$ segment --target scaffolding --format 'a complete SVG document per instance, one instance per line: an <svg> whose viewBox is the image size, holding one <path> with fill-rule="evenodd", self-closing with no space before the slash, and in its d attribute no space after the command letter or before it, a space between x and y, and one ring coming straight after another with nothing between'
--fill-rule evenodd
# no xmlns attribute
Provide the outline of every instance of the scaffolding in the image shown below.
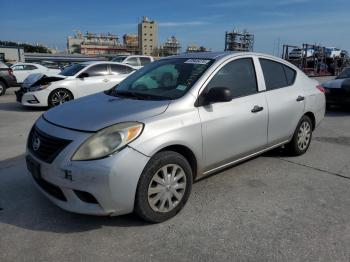
<svg viewBox="0 0 350 262"><path fill-rule="evenodd" d="M246 52L253 51L254 43L254 35L245 30L242 32L238 31L234 29L231 33L226 31L225 36L225 51L244 51Z"/></svg>
<svg viewBox="0 0 350 262"><path fill-rule="evenodd" d="M159 55L161 56L165 56L176 55L180 53L181 49L181 45L180 43L175 36L172 36L167 39L167 40L161 47L160 45Z"/></svg>
<svg viewBox="0 0 350 262"><path fill-rule="evenodd" d="M349 65L349 58L346 54L339 57L331 57L327 56L327 48L320 45L314 44L303 44L302 47L291 45L284 44L283 49L282 58L290 62L298 67L308 75L311 76L317 76L338 75L343 69ZM300 50L300 56L292 57L290 55L291 51L296 49Z"/></svg>

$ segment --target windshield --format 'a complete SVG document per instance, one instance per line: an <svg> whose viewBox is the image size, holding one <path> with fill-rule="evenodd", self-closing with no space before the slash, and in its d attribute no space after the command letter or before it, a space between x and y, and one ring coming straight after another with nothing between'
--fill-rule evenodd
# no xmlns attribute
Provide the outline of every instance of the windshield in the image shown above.
<svg viewBox="0 0 350 262"><path fill-rule="evenodd" d="M125 58L127 58L127 56L119 56L115 57L111 60L114 62L120 62L120 63L124 61Z"/></svg>
<svg viewBox="0 0 350 262"><path fill-rule="evenodd" d="M69 66L63 70L63 71L59 73L59 75L68 76L72 76L79 72L81 70L87 66L83 64L74 64L70 66Z"/></svg>
<svg viewBox="0 0 350 262"><path fill-rule="evenodd" d="M110 91L109 95L126 96L136 99L159 100L171 100L179 98L185 94L201 76L212 63L214 60L198 59L190 59L177 58L173 59L168 59L160 60L145 66L131 75Z"/></svg>
<svg viewBox="0 0 350 262"><path fill-rule="evenodd" d="M347 68L343 70L336 78L337 79L341 79L350 78L350 68Z"/></svg>

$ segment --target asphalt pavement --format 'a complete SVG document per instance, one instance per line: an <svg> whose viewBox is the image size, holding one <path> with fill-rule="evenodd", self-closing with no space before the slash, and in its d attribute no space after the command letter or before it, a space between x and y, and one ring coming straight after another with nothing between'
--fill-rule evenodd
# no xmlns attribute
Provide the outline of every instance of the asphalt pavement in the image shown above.
<svg viewBox="0 0 350 262"><path fill-rule="evenodd" d="M335 110L327 113L326 117L315 132L309 151L305 155L298 157L290 157L281 150L273 151L196 182L189 200L183 211L174 218L164 223L152 225L144 222L132 214L118 217L97 217L73 214L60 209L50 202L37 191L27 173L24 160L25 141L31 126L43 111L39 109L27 109L14 101L13 89L9 89L7 95L0 98L0 261L263 261L350 261L350 111Z"/></svg>

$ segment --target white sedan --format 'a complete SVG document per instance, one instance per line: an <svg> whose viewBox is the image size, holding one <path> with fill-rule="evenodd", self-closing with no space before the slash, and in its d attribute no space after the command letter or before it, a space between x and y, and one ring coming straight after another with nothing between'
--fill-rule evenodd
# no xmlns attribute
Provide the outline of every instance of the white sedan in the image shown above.
<svg viewBox="0 0 350 262"><path fill-rule="evenodd" d="M39 64L31 63L15 63L15 64L11 66L11 68L17 80L17 83L23 83L24 81L29 75L37 73L41 73L47 75L56 75L60 73L62 71L59 69L51 69L46 67Z"/></svg>
<svg viewBox="0 0 350 262"><path fill-rule="evenodd" d="M113 62L86 62L72 65L63 70L59 75L53 76L49 76L42 74L34 74L28 77L24 82L21 89L16 92L17 101L21 103L25 106L52 107L62 104L70 100L107 90L113 87L135 71L137 70L129 65Z"/></svg>

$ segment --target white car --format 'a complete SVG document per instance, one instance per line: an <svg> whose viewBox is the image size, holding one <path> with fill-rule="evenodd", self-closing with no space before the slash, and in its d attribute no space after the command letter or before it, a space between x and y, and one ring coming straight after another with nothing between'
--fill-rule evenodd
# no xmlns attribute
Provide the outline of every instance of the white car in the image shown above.
<svg viewBox="0 0 350 262"><path fill-rule="evenodd" d="M289 53L289 59L300 59L304 57L305 55L305 51L304 49L296 48ZM306 57L308 58L313 56L315 52L315 50L311 48L308 48L306 51Z"/></svg>
<svg viewBox="0 0 350 262"><path fill-rule="evenodd" d="M326 56L329 58L336 58L341 56L342 50L338 48L332 47L327 47L326 50Z"/></svg>
<svg viewBox="0 0 350 262"><path fill-rule="evenodd" d="M121 63L128 64L138 69L144 66L145 65L150 63L154 61L154 58L150 56L138 55L118 55L112 59L112 61Z"/></svg>
<svg viewBox="0 0 350 262"><path fill-rule="evenodd" d="M70 100L89 95L110 89L120 82L136 70L136 69L128 65L114 62L85 62L83 63L73 64L62 71L59 75L53 76L49 76L42 74L34 74L28 77L23 84L21 89L16 92L17 100L19 102L24 106L53 107L64 103Z"/></svg>
<svg viewBox="0 0 350 262"><path fill-rule="evenodd" d="M41 73L47 75L56 75L58 74L62 71L58 69L51 69L46 67L39 64L31 63L15 63L15 64L11 66L11 68L17 80L17 83L23 83L24 81L29 75L37 73Z"/></svg>

